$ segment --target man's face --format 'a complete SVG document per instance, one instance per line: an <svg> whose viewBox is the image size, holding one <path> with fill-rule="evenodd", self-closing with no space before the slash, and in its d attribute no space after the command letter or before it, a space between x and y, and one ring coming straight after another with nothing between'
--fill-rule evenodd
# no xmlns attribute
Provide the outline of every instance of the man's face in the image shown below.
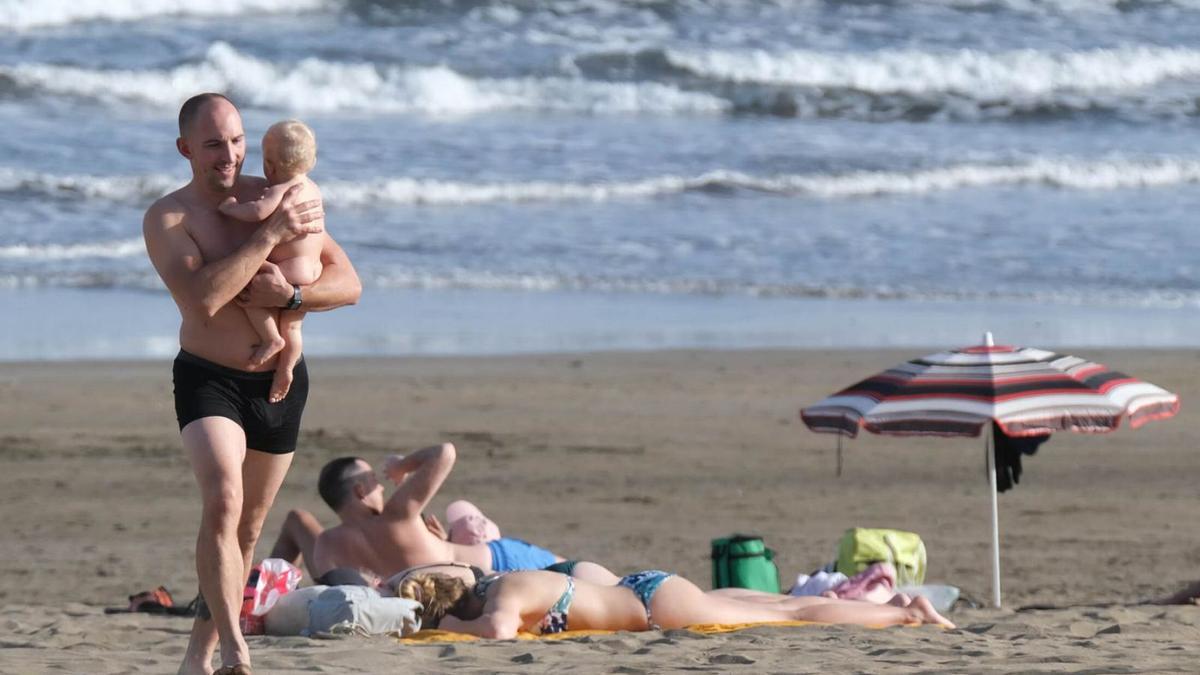
<svg viewBox="0 0 1200 675"><path fill-rule="evenodd" d="M365 506L376 513L382 513L385 504L384 493L384 486L379 482L371 465L361 460L357 463L357 468L355 476L357 484L356 489L359 493Z"/></svg>
<svg viewBox="0 0 1200 675"><path fill-rule="evenodd" d="M234 187L239 176L245 156L245 138L240 115L233 105L222 99L214 99L204 104L178 144L180 152L189 159L195 178L211 191L224 194Z"/></svg>

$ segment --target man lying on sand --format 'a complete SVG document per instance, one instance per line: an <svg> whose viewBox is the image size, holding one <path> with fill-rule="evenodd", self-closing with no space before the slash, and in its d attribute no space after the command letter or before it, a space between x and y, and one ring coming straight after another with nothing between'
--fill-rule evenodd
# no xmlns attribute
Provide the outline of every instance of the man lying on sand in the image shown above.
<svg viewBox="0 0 1200 675"><path fill-rule="evenodd" d="M542 569L565 561L563 557L515 538L499 538L477 543L455 543L460 537L446 538L439 523L421 514L448 476L457 457L453 444L446 443L422 449L406 457L394 455L385 460L383 474L398 487L394 494L385 500L383 487L370 464L361 458L347 457L332 460L321 471L318 486L319 493L340 518L341 524L324 531L311 515L301 511L290 513L280 540L271 556L293 560L304 551L306 538L314 537L308 566L315 579L322 580L333 570L345 568L366 570L383 578L416 566L442 562L458 562L473 565L485 571L505 571L523 569ZM499 530L476 509L451 523L452 530L462 522L476 531L469 533L479 540L486 539L489 527Z"/></svg>

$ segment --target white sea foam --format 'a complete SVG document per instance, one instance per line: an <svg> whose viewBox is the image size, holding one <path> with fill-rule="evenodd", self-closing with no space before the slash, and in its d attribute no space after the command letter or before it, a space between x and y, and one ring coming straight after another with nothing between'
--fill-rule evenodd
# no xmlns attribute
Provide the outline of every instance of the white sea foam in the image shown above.
<svg viewBox="0 0 1200 675"><path fill-rule="evenodd" d="M0 167L0 193L13 192L29 192L59 198L79 198L121 202L142 202L159 197L179 187L185 182L167 175L156 174L135 176L59 175L4 167Z"/></svg>
<svg viewBox="0 0 1200 675"><path fill-rule="evenodd" d="M1041 185L1053 188L1096 191L1151 188L1200 183L1200 160L1176 158L1135 159L1115 158L1092 160L1040 158L1013 164L963 164L909 171L862 171L837 174L786 174L758 176L736 171L716 170L692 176L666 175L637 180L588 183L542 181L478 183L400 177L360 181L328 180L320 181L326 202L338 207L369 207L379 205L472 205L498 203L577 201L600 202L652 198L689 192L742 190L825 199L862 198L920 194L1007 185ZM144 204L179 186L181 180L164 175L119 176L56 175L0 167L0 193L24 191L62 199L91 199Z"/></svg>
<svg viewBox="0 0 1200 675"><path fill-rule="evenodd" d="M381 66L370 63L339 63L310 58L291 64L277 64L242 53L225 42L213 43L201 61L166 70L101 70L44 64L0 65L0 76L11 80L18 87L37 93L88 98L108 102L148 103L172 110L197 91L223 91L231 94L240 102L253 106L303 112L363 111L438 114L469 114L494 110L528 110L579 112L601 114L628 113L719 113L730 108L729 102L709 94L685 92L670 85L655 83L608 83L569 78L471 78L444 66L419 67Z"/></svg>
<svg viewBox="0 0 1200 675"><path fill-rule="evenodd" d="M289 13L339 7L342 3L336 0L0 0L0 28L6 27L19 30L97 20L130 21L165 16L225 16L256 13Z"/></svg>
<svg viewBox="0 0 1200 675"><path fill-rule="evenodd" d="M61 244L50 244L40 245L20 244L0 246L0 259L15 259L45 261L82 259L87 258L105 258L112 259L145 256L145 248L141 238L108 241L92 242L65 245Z"/></svg>
<svg viewBox="0 0 1200 675"><path fill-rule="evenodd" d="M1057 92L1098 93L1143 89L1170 79L1191 78L1200 75L1200 50L1175 47L1135 46L1056 53L1029 49L995 53L972 50L936 52L910 50L844 54L799 50L775 52L760 50L665 51L668 63L702 77L729 82L850 89L879 94L956 94L978 100L1016 100L1041 97Z"/></svg>

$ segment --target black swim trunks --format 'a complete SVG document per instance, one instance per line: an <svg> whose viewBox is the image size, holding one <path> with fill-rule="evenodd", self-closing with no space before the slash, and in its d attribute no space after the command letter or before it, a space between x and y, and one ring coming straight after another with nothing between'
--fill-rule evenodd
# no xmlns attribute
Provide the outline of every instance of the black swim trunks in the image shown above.
<svg viewBox="0 0 1200 675"><path fill-rule="evenodd" d="M294 368L294 379L286 399L273 405L267 401L274 371L252 373L225 367L181 350L174 361L173 374L176 416L181 430L191 422L204 417L215 416L228 418L238 423L244 429L248 448L272 454L286 454L295 451L302 416L308 395L309 383L305 361L302 357Z"/></svg>

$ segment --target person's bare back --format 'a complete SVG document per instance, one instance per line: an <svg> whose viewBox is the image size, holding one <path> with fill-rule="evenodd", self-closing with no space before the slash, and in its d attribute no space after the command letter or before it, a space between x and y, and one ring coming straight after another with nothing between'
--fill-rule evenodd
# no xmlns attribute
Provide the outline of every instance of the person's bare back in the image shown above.
<svg viewBox="0 0 1200 675"><path fill-rule="evenodd" d="M302 354L302 336L301 329L303 317L299 287L311 284L320 277L322 270L320 255L326 235L322 232L298 237L276 247L268 257L268 262L277 265L283 276L296 288L293 300L286 308L277 312L260 308L244 308L260 340L249 358L249 366L254 369L280 354L269 397L271 403L282 401L289 391L293 378L293 371ZM248 223L258 223L271 215L291 188L298 187L300 200L321 199L320 189L307 175L316 162L316 142L314 133L300 121L288 120L269 127L262 141L264 171L268 185L256 199L240 202L232 196L221 203L219 210L227 216Z"/></svg>
<svg viewBox="0 0 1200 675"><path fill-rule="evenodd" d="M384 499L384 488L370 465L358 458L342 458L329 463L322 471L322 497L339 515L341 523L320 533L314 544L314 570L318 575L340 566L368 570L384 578L409 567L436 562L454 561L472 564L484 569L492 569L492 554L487 544L458 544L450 542L431 532L421 513L436 493L454 465L457 452L452 444L447 443L419 450L407 457L389 456L383 468L383 474L399 487L390 499Z"/></svg>

